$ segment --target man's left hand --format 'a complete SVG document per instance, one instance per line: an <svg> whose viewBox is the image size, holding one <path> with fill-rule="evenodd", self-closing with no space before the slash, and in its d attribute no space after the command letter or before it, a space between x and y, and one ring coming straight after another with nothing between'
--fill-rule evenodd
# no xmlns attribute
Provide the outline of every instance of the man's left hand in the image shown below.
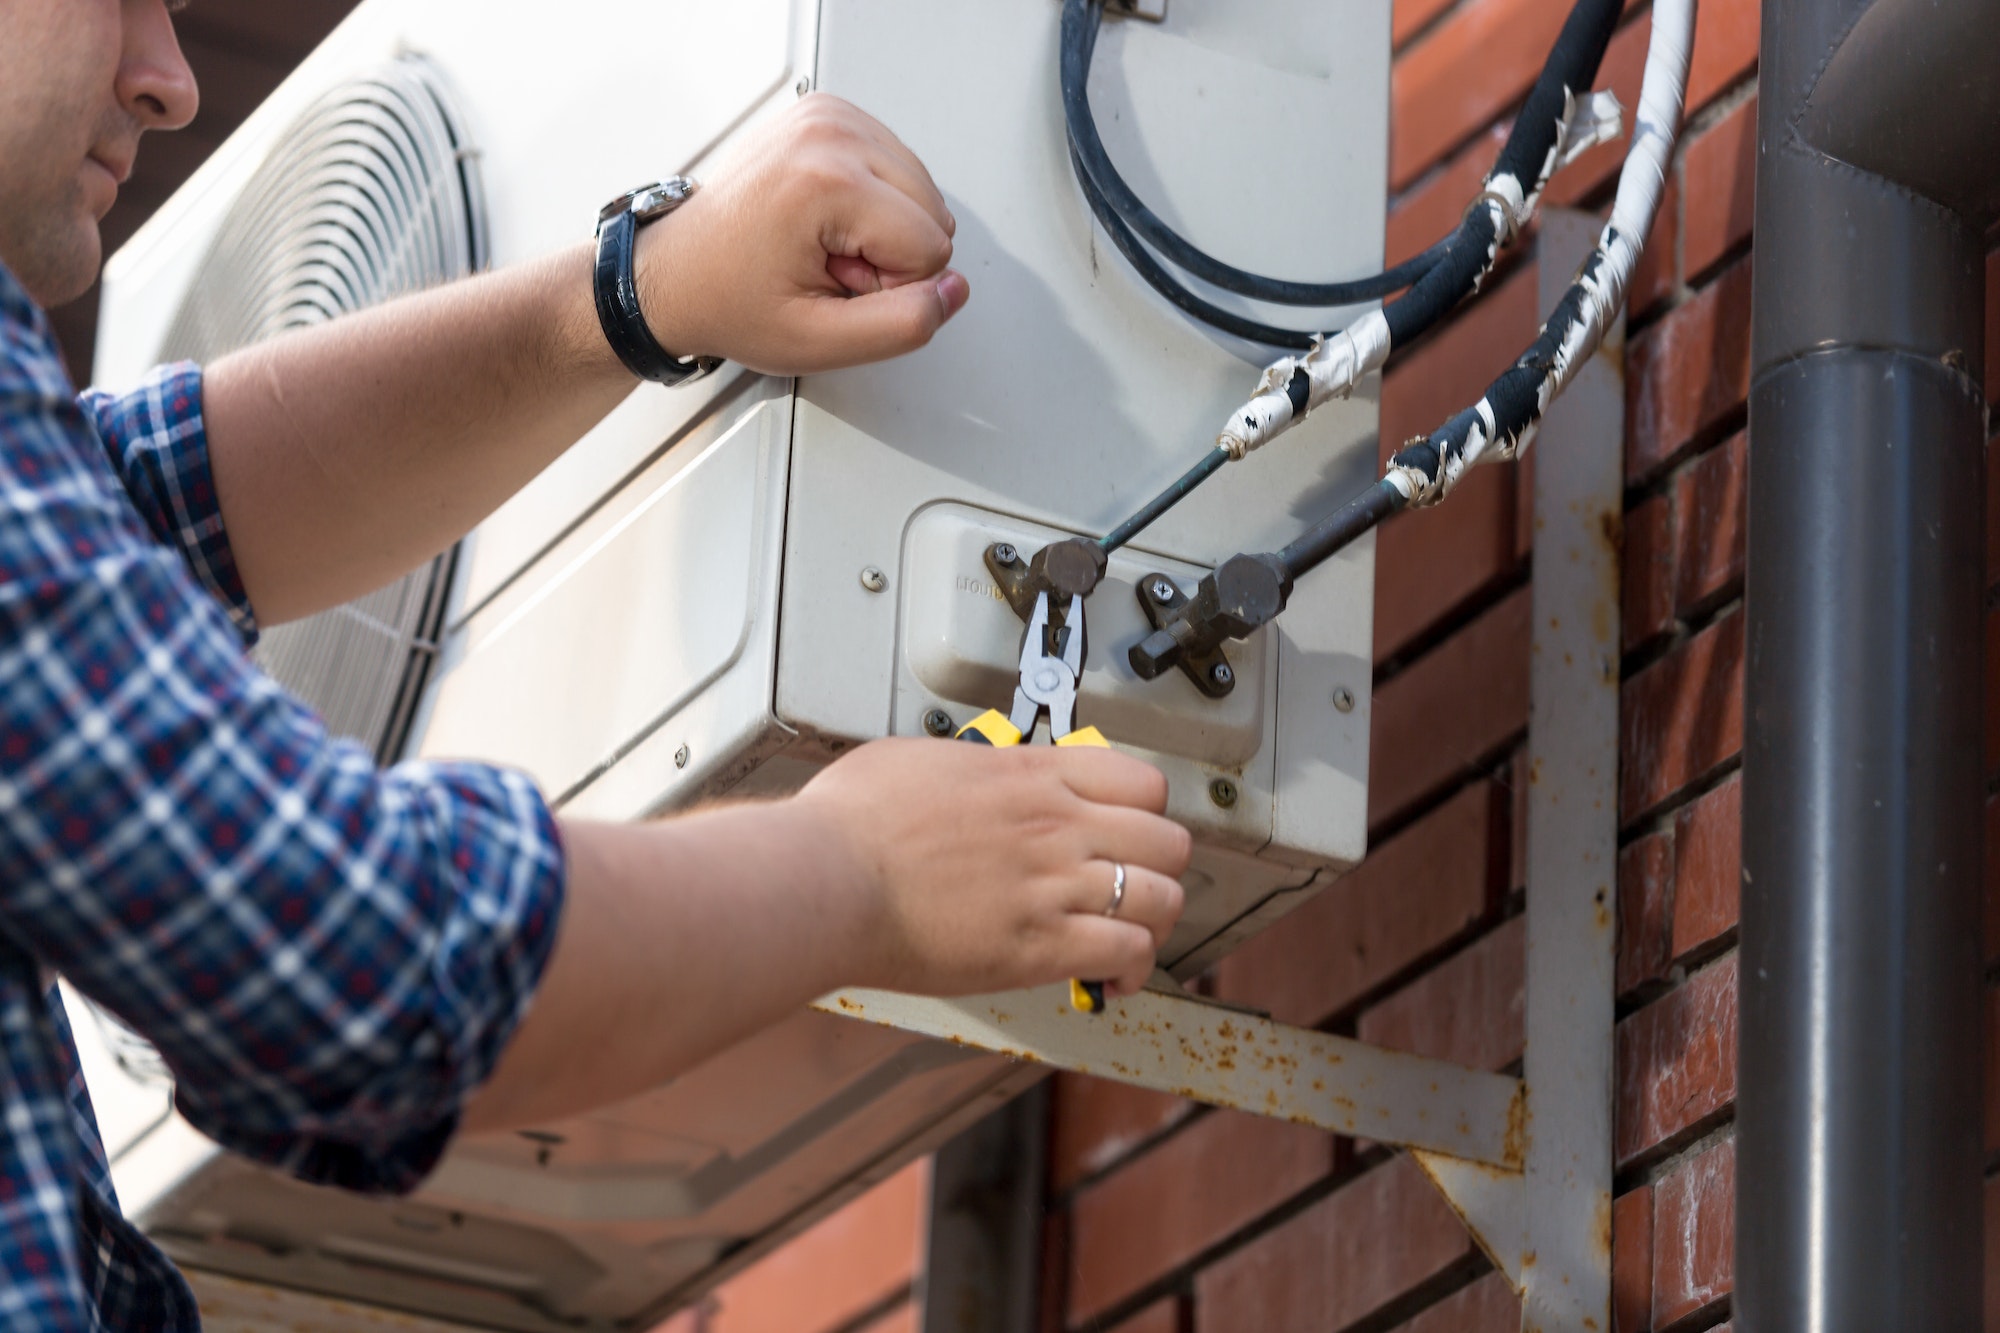
<svg viewBox="0 0 2000 1333"><path fill-rule="evenodd" d="M677 355L716 355L768 374L803 374L886 359L921 347L967 302L967 279L949 268L956 222L923 163L882 124L839 98L815 93L747 137L685 206L641 233L639 276L643 307L658 340Z"/></svg>

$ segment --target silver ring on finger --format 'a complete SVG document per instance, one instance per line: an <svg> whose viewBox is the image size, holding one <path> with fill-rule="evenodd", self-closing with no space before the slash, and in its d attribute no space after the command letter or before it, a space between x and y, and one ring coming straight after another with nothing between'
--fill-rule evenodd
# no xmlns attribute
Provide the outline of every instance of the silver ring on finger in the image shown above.
<svg viewBox="0 0 2000 1333"><path fill-rule="evenodd" d="M1125 899L1128 877L1128 872L1125 864L1113 862L1114 876L1111 900L1103 915L1108 918L1117 918Z"/></svg>

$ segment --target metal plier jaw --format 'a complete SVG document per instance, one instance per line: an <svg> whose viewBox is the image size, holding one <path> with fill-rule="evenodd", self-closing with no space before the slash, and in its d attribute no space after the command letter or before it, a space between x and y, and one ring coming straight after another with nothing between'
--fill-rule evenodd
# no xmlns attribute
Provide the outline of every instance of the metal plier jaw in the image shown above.
<svg viewBox="0 0 2000 1333"><path fill-rule="evenodd" d="M1096 728L1074 729L1076 703L1085 645L1083 596L1072 596L1061 623L1052 623L1049 592L1039 593L1022 642L1016 690L1011 712L1004 716L992 709L961 729L957 738L1002 747L1022 744L1031 738L1044 710L1049 716L1051 741L1056 745L1108 748L1108 742Z"/></svg>

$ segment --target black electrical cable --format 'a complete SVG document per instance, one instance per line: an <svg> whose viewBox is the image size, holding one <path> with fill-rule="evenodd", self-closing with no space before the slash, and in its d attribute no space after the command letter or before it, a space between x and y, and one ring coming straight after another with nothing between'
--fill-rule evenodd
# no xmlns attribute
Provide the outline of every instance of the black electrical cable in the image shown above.
<svg viewBox="0 0 2000 1333"><path fill-rule="evenodd" d="M1380 299L1409 286L1436 262L1443 243L1378 275L1331 283L1306 283L1271 278L1238 269L1195 247L1163 221L1132 190L1111 161L1100 136L1088 97L1089 76L1103 13L1103 0L1066 0L1061 27L1061 86L1069 139L1079 182L1089 194L1094 191L1130 228L1172 262L1199 279L1225 291L1274 304L1315 307L1351 305Z"/></svg>
<svg viewBox="0 0 2000 1333"><path fill-rule="evenodd" d="M1226 310L1191 292L1167 272L1111 208L1109 202L1086 183L1084 195L1098 221L1121 254L1148 285L1184 313L1223 332L1256 343L1292 350L1308 350L1318 335L1314 333L1275 327Z"/></svg>

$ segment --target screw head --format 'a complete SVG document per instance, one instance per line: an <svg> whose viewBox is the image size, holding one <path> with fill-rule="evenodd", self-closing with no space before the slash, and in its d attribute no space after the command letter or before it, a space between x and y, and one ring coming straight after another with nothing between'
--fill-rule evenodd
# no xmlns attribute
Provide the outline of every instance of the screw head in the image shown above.
<svg viewBox="0 0 2000 1333"><path fill-rule="evenodd" d="M925 715L923 721L924 729L930 736L941 739L950 737L954 729L952 717L942 709L931 709Z"/></svg>
<svg viewBox="0 0 2000 1333"><path fill-rule="evenodd" d="M1218 662L1211 669L1209 674L1211 682L1219 688L1227 688L1233 685L1234 679L1233 669L1225 662Z"/></svg>
<svg viewBox="0 0 2000 1333"><path fill-rule="evenodd" d="M869 565L860 572L860 582L864 589L872 594L878 594L884 591L888 585L887 577L881 569Z"/></svg>
<svg viewBox="0 0 2000 1333"><path fill-rule="evenodd" d="M809 76L800 78L795 85L796 95L802 98L810 93L813 87L812 80Z"/></svg>
<svg viewBox="0 0 2000 1333"><path fill-rule="evenodd" d="M1006 543L999 543L993 547L993 556L999 564L1012 565L1019 561L1019 553L1014 545Z"/></svg>
<svg viewBox="0 0 2000 1333"><path fill-rule="evenodd" d="M688 746L684 744L675 752L674 762L677 769L685 769L689 764L691 757L691 752Z"/></svg>
<svg viewBox="0 0 2000 1333"><path fill-rule="evenodd" d="M1238 789L1234 782L1226 778L1216 778L1210 785L1209 792L1212 802L1220 808L1227 809L1234 807L1239 799Z"/></svg>
<svg viewBox="0 0 2000 1333"><path fill-rule="evenodd" d="M1336 690L1333 697L1333 703L1338 712L1345 714L1353 712L1356 706L1356 700L1353 692L1345 687L1341 687Z"/></svg>
<svg viewBox="0 0 2000 1333"><path fill-rule="evenodd" d="M1150 585L1148 590L1153 600L1162 603L1169 603L1173 601L1176 594L1174 586L1165 579L1156 579Z"/></svg>

